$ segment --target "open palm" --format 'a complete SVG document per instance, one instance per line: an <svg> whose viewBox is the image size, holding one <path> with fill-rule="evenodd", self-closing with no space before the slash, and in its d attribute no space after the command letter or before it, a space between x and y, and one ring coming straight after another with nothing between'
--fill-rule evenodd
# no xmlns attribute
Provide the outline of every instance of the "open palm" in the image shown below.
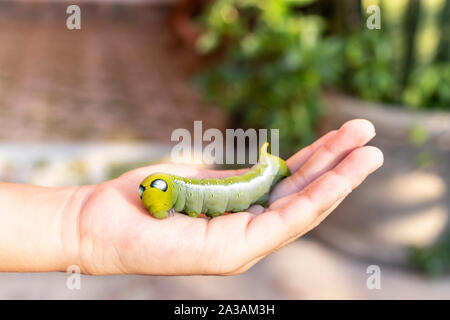
<svg viewBox="0 0 450 320"><path fill-rule="evenodd" d="M383 159L382 153L376 147L363 147L376 133L371 123L365 120L353 120L344 124L339 130L330 132L308 147L301 150L286 161L292 173L290 177L283 180L271 191L268 209L256 205L243 212L225 215L212 219L193 218L179 213L162 220L155 219L143 208L137 189L143 178L154 172L165 172L183 176L199 178L221 178L242 173L242 171L220 171L201 169L187 165L163 164L136 169L126 173L118 178L96 186L81 211L79 218L80 245L79 249L80 263L84 272L94 274L127 273L165 275L208 274L233 274L245 271L268 254L294 240L316 226L355 188L371 173L382 165Z"/></svg>

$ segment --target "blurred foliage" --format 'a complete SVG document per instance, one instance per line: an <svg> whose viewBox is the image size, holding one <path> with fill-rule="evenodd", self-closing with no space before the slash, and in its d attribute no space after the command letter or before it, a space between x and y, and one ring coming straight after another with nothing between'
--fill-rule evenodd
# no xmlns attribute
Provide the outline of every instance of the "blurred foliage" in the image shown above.
<svg viewBox="0 0 450 320"><path fill-rule="evenodd" d="M344 76L345 81L341 82L345 88L352 93L366 100L385 101L390 102L394 102L400 90L399 85L392 71L392 63L394 56L392 48L381 30L366 30L350 35L346 40L344 54L345 69Z"/></svg>
<svg viewBox="0 0 450 320"><path fill-rule="evenodd" d="M363 99L391 103L417 109L450 109L450 27L450 0L332 0L214 0L204 11L198 21L204 31L196 43L197 50L203 54L220 53L220 60L201 74L199 81L207 97L222 106L230 115L236 126L258 128L280 128L281 153L285 154L314 140L317 120L321 113L320 91L326 86L337 87ZM366 28L368 6L374 4L380 6L381 30Z"/></svg>
<svg viewBox="0 0 450 320"><path fill-rule="evenodd" d="M411 75L410 81L408 86L405 90L403 96L403 100L407 106L415 108L438 108L450 110L450 63L443 63L424 68L422 68L414 71Z"/></svg>
<svg viewBox="0 0 450 320"><path fill-rule="evenodd" d="M200 22L206 31L199 39L197 43L198 50L203 53L209 53L215 50L224 50L221 62L203 73L199 80L208 97L223 106L233 118L237 126L257 128L280 128L280 138L281 154L285 154L314 140L315 124L320 112L320 95L322 86L336 82L342 64L340 57L341 44L336 38L323 38L325 23L323 18L317 15L302 13L301 9L313 1L309 0L217 0L207 9Z"/></svg>
<svg viewBox="0 0 450 320"><path fill-rule="evenodd" d="M411 263L417 268L425 272L430 276L434 276L450 271L450 234L446 234L448 235L431 247L425 248L411 247L409 252L410 258Z"/></svg>
<svg viewBox="0 0 450 320"><path fill-rule="evenodd" d="M429 137L429 136L428 132L424 126L420 124L415 124L417 125L412 126L409 132L409 140L412 145L417 146L423 146L427 141Z"/></svg>
<svg viewBox="0 0 450 320"><path fill-rule="evenodd" d="M344 52L345 72L340 82L342 87L362 99L400 104L410 108L423 109L443 109L450 110L450 44L448 32L450 28L450 0L402 0L398 1L372 0L373 1L362 1L361 11L364 16L368 5L375 4L381 8L381 29L370 30L361 25L350 30L345 38Z"/></svg>

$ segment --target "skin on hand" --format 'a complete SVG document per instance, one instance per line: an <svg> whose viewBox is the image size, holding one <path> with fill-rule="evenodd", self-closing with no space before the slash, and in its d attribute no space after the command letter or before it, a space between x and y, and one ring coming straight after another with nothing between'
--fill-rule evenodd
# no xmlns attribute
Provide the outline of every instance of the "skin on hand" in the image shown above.
<svg viewBox="0 0 450 320"><path fill-rule="evenodd" d="M187 165L162 164L132 170L116 179L96 185L70 188L48 188L0 184L0 201L10 212L0 210L0 271L65 271L69 265L78 265L84 274L137 274L170 275L209 274L226 275L244 272L267 255L301 236L315 227L329 215L340 202L370 174L383 164L383 155L377 148L365 146L375 135L374 126L366 120L353 120L346 123L338 130L330 132L295 154L286 161L292 175L278 183L270 194L268 209L255 204L245 212L224 215L213 219L193 218L177 212L171 217L162 220L152 217L142 205L138 190L140 182L147 176L156 172L165 172L185 177L202 178L222 178L242 173L246 170L228 171L206 170Z"/></svg>
<svg viewBox="0 0 450 320"><path fill-rule="evenodd" d="M91 187L88 197L79 213L78 224L79 245L76 253L69 255L78 257L74 264L78 264L83 272L90 274L112 274L121 273L167 275L213 274L234 274L244 272L262 258L304 234L316 226L355 188L371 173L382 165L383 155L377 148L364 146L376 135L373 125L365 120L353 120L344 124L339 130L330 132L308 147L301 150L286 161L293 174L279 183L270 194L269 209L254 205L245 212L235 213L211 219L194 218L178 213L171 217L161 220L153 218L143 207L137 189L142 179L155 172L165 172L182 176L200 178L221 178L242 173L246 170L228 171L206 170L187 165L161 164L133 170L113 180Z"/></svg>

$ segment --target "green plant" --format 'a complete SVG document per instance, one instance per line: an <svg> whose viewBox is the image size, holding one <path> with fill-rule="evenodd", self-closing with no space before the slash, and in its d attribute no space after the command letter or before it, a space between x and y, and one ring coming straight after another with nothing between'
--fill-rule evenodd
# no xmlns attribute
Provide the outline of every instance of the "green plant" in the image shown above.
<svg viewBox="0 0 450 320"><path fill-rule="evenodd" d="M368 3L380 5L382 21L380 30L369 30L363 24L358 28L353 28L346 37L344 53L345 70L341 79L341 87L364 99L401 104L411 108L432 109L450 109L450 70L449 39L450 1L440 0L427 1L411 0L392 1L382 0L363 1L362 13L363 17Z"/></svg>
<svg viewBox="0 0 450 320"><path fill-rule="evenodd" d="M302 9L313 1L309 0L218 0L213 2L200 19L200 23L205 31L196 44L201 53L209 53L213 51L224 51L220 62L204 72L200 78L200 83L207 96L225 108L239 126L259 128L279 128L281 152L285 153L310 142L315 138L314 131L317 119L320 113L320 93L323 86L335 82L341 68L340 57L340 42L333 38L323 39L325 24L324 19L319 16L303 13Z"/></svg>
<svg viewBox="0 0 450 320"><path fill-rule="evenodd" d="M411 75L409 83L403 94L403 100L407 106L414 108L430 108L450 110L450 63L444 63L431 66L427 68L416 69Z"/></svg>
<svg viewBox="0 0 450 320"><path fill-rule="evenodd" d="M431 276L435 276L447 271L450 271L450 234L447 234L447 236L434 245L428 248L423 248L411 247L409 252L410 260L414 267L420 270L424 271Z"/></svg>
<svg viewBox="0 0 450 320"><path fill-rule="evenodd" d="M396 98L400 89L395 76L392 71L392 62L394 58L394 52L388 41L380 30L363 30L349 36L346 40L344 52L344 62L346 66L343 79L349 79L346 81L342 80L343 87L355 95L367 100L373 100L393 102Z"/></svg>

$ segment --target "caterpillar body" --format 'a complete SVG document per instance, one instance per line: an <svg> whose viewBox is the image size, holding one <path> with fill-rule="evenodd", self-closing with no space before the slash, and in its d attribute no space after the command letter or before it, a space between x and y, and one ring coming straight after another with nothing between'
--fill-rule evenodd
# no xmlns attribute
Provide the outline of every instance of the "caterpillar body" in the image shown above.
<svg viewBox="0 0 450 320"><path fill-rule="evenodd" d="M202 213L212 218L221 215L225 212L239 212L245 210L253 204L259 204L266 205L271 188L283 178L290 175L289 169L282 159L267 152L268 142L261 147L258 163L241 175L234 176L223 179L196 179L186 178L165 173L156 173L144 178L139 187L139 194L144 207L155 217L161 219L165 218L173 211L185 213L192 217L196 217Z"/></svg>

